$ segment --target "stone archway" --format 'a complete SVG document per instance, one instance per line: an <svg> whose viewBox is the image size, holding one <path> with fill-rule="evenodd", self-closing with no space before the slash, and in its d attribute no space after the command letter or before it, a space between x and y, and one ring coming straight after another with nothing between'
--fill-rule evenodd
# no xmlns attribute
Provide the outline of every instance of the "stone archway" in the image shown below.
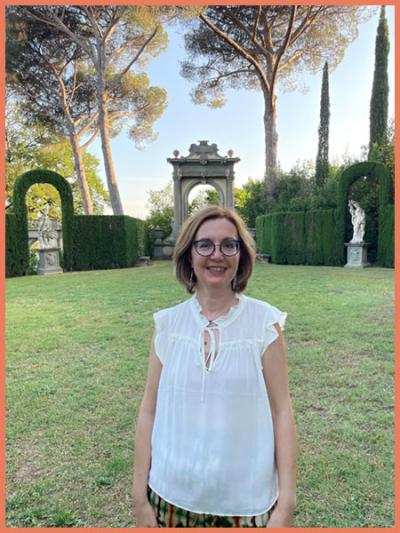
<svg viewBox="0 0 400 533"><path fill-rule="evenodd" d="M188 210L188 199L190 191L199 184L210 185L218 191L221 200L221 204L225 207L233 207L234 203L233 196L234 164L241 160L237 157L233 157L233 151L229 150L227 156L219 156L217 144L213 144L209 145L207 140L203 140L196 144L192 144L189 149L189 155L185 157L180 155L179 151L175 149L173 158L167 158L168 162L173 165L174 196L174 222L172 234L169 240L176 242L180 227L187 216Z"/></svg>
<svg viewBox="0 0 400 533"><path fill-rule="evenodd" d="M210 186L217 192L219 197L220 205L226 205L225 198L225 192L223 188L220 183L210 179L206 181L204 180L197 180L187 180L183 183L182 192L183 218L184 221L188 216L189 204L190 204L189 199L190 195L195 188L202 185L206 185Z"/></svg>

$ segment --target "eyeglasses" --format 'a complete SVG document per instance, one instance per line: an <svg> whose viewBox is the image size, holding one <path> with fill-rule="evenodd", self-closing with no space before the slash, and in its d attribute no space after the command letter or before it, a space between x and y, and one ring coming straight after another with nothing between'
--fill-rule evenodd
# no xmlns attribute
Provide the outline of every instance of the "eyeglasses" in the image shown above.
<svg viewBox="0 0 400 533"><path fill-rule="evenodd" d="M202 256L211 256L215 251L218 246L222 254L229 257L235 255L239 252L240 248L241 241L233 239L224 239L221 244L216 244L209 239L202 239L193 241L193 245L197 253Z"/></svg>

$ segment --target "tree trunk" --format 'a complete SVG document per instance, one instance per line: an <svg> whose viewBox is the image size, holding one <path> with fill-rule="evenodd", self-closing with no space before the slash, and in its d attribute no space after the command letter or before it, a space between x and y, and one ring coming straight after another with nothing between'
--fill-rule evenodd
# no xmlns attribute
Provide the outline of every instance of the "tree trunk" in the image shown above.
<svg viewBox="0 0 400 533"><path fill-rule="evenodd" d="M105 171L106 175L108 189L114 216L115 215L123 215L123 209L119 193L114 166L112 156L110 143L109 126L107 104L105 90L101 87L99 87L98 99L99 111L99 122Z"/></svg>
<svg viewBox="0 0 400 533"><path fill-rule="evenodd" d="M265 185L266 205L268 209L272 206L275 189L275 186L277 174L277 150L278 140L276 116L276 96L269 93L266 88L263 88L264 100L265 107L264 112L265 147Z"/></svg>
<svg viewBox="0 0 400 533"><path fill-rule="evenodd" d="M85 215L93 215L93 205L90 190L87 182L85 170L82 155L82 153L77 135L72 132L71 131L69 136L71 145L73 150L74 160L74 165L82 197L84 211Z"/></svg>

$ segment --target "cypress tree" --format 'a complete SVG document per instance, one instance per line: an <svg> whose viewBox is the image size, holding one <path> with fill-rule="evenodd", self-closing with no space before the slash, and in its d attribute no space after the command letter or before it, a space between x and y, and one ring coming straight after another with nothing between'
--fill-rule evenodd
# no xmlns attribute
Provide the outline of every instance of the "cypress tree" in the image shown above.
<svg viewBox="0 0 400 533"><path fill-rule="evenodd" d="M318 151L316 159L316 163L315 180L317 187L321 187L324 183L328 175L329 169L329 128L330 110L329 91L328 68L328 62L326 61L324 66L322 82L320 108L320 121L318 133L319 138L318 145Z"/></svg>
<svg viewBox="0 0 400 533"><path fill-rule="evenodd" d="M385 6L382 6L377 31L375 47L375 65L370 108L370 127L369 156L370 158L374 143L381 146L384 145L387 139L388 103L388 95L389 91L388 78L388 57L390 45L388 31L388 26L385 11Z"/></svg>

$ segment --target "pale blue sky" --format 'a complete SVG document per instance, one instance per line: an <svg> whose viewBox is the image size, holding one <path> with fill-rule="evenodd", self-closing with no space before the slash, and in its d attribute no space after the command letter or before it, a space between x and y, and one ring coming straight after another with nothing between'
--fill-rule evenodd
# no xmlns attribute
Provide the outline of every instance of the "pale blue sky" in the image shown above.
<svg viewBox="0 0 400 533"><path fill-rule="evenodd" d="M176 31L169 31L169 48L149 64L148 71L151 83L165 88L168 93L168 108L154 126L159 138L139 151L127 136L122 134L112 141L112 150L120 192L125 214L142 218L146 216L147 191L163 189L172 178L172 168L165 159L172 156L173 150L178 149L182 155L187 155L190 144L204 139L217 144L222 156L231 148L241 160L235 167L235 186L241 186L249 178L262 179L264 163L263 99L260 92L250 91L229 91L225 106L220 109L211 109L206 106L194 105L189 97L192 85L179 75L180 63L185 56L182 36ZM379 15L378 9L376 14L366 23L359 27L359 36L347 49L343 61L330 75L330 160L341 159L345 155L360 157L361 147L369 142L369 108L374 66L374 53L376 32ZM277 91L278 156L282 170L288 170L299 161L316 159L321 83L322 72L316 76L309 75L304 79L308 88L307 93ZM389 74L390 94L389 117L394 116L394 7L387 6L386 11L389 27L391 48L389 62ZM96 141L89 149L102 161L100 142Z"/></svg>

